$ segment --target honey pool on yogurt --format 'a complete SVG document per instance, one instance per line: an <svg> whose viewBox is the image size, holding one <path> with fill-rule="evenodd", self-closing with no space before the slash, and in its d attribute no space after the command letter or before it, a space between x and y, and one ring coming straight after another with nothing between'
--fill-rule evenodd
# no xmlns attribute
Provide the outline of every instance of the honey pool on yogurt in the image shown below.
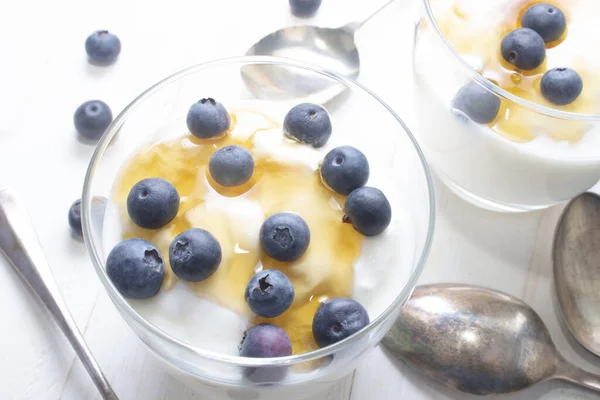
<svg viewBox="0 0 600 400"><path fill-rule="evenodd" d="M443 34L460 54L479 58L482 64L481 75L514 95L537 104L564 111L583 114L600 114L600 83L595 65L588 62L582 48L582 43L586 43L588 35L596 30L596 26L590 26L582 13L586 12L586 3L592 5L591 0L552 0L540 1L536 0L494 1L489 4L487 14L474 10L475 0L467 1L455 0L448 11L435 16ZM521 17L529 7L541 3L550 4L563 11L567 19L567 28L562 37L557 40L546 44L546 59L540 67L529 71L520 70L506 62L500 53L500 45L504 36L511 31L521 27ZM587 124L573 120L563 120L542 115L503 98L497 118L488 125L494 130L506 137L517 142L527 142L533 140L540 130L556 140L574 142L579 140L587 128ZM542 96L540 88L541 78L547 70L561 67L570 67L581 75L584 85L581 95L571 104L564 106L558 106L551 103ZM484 24L481 20L492 14L502 14L500 22L494 25ZM600 9L597 6L588 12Z"/></svg>
<svg viewBox="0 0 600 400"><path fill-rule="evenodd" d="M318 348L312 337L312 319L321 301L336 297L352 297L354 265L360 255L363 237L350 224L342 223L344 198L326 187L321 181L319 171L306 165L284 163L256 153L254 139L258 134L280 135L282 146L293 148L304 145L284 138L280 125L267 116L250 109L230 111L231 121L230 131L223 138L202 140L190 134L152 144L138 151L124 166L115 184L113 200L122 211L122 239L137 237L146 239L157 246L166 262L166 275L161 290L169 291L178 279L171 270L168 261L168 247L174 237L185 230L193 227L206 229L216 237L222 247L223 259L217 271L205 281L190 284L196 293L249 318L252 323L268 322L284 328L291 338L294 354L304 353ZM258 234L249 240L229 215L202 207L209 195L243 199L261 207L265 218L275 213L287 211L300 214L310 227L311 239L307 252L297 261L289 263L278 262L259 251ZM167 180L175 186L181 198L178 215L169 225L157 230L149 230L138 227L129 218L126 211L126 200L130 190L138 181L151 177L159 177ZM279 269L288 276L295 288L295 298L291 307L279 317L267 319L254 316L245 302L244 291L252 275L260 269ZM234 144L243 146L253 154L255 161L255 172L249 182L238 187L223 187L216 183L208 172L209 159L218 148ZM262 122L247 132L239 132L249 128L237 122L241 115L250 113Z"/></svg>

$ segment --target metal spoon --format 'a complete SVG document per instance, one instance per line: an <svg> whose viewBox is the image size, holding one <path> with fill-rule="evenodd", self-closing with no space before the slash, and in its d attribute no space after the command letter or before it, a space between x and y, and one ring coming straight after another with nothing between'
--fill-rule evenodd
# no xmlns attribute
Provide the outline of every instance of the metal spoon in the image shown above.
<svg viewBox="0 0 600 400"><path fill-rule="evenodd" d="M77 327L57 287L31 224L30 220L26 212L19 204L16 195L6 188L0 188L0 251L51 313L71 344L96 385L103 399L110 400L119 400L91 353Z"/></svg>
<svg viewBox="0 0 600 400"><path fill-rule="evenodd" d="M532 308L515 297L486 288L456 284L438 284L418 286L405 306L392 329L384 339L383 344L395 356L413 368L449 387L468 393L481 395L510 393L524 389L539 382L556 379L567 381L600 394L600 376L580 369L569 363L558 353L544 324Z"/></svg>
<svg viewBox="0 0 600 400"><path fill-rule="evenodd" d="M600 314L598 310L600 306L600 197L592 193L584 193L570 202L561 216L555 236L553 250L555 284L559 302L565 322L574 337L589 351L600 356Z"/></svg>
<svg viewBox="0 0 600 400"><path fill-rule="evenodd" d="M292 26L278 30L262 38L246 52L246 56L274 56L298 60L321 66L328 71L332 71L353 79L358 77L360 69L360 59L354 36L357 31L376 15L395 1L393 0L387 3L361 22L353 22L338 28L324 28L311 25ZM242 76L251 92L258 98L267 98L273 100L283 100L293 98L305 98L305 100L323 104L345 91L345 86L336 83L332 80L316 78L314 73L303 73L300 69L274 65L251 65L242 68Z"/></svg>

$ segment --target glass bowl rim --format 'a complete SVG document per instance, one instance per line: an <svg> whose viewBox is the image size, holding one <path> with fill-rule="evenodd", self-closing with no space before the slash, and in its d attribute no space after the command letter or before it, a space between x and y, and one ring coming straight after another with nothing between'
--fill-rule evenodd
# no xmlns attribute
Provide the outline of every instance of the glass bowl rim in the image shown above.
<svg viewBox="0 0 600 400"><path fill-rule="evenodd" d="M600 114L584 114L560 110L539 104L522 98L509 92L486 79L478 72L465 60L460 55L442 32L438 24L431 6L431 0L422 0L428 21L434 27L434 31L444 44L447 53L471 79L500 97L512 101L525 108L530 109L538 113L552 117L566 120L587 121L593 122L600 121Z"/></svg>
<svg viewBox="0 0 600 400"><path fill-rule="evenodd" d="M433 183L430 171L424 155L416 140L407 126L389 105L368 89L353 80L315 65L290 59L266 56L243 56L224 58L202 63L186 68L167 77L147 89L124 108L107 129L98 144L93 154L85 176L82 197L82 223L85 245L100 280L120 314L126 313L125 321L131 326L130 318L143 328L162 340L178 348L187 350L209 360L240 366L255 367L289 365L311 361L328 356L359 340L388 320L395 310L402 306L402 302L410 296L421 274L430 251L435 225L435 200ZM225 64L256 65L277 65L305 70L337 81L348 88L362 92L376 101L393 116L400 125L411 142L422 166L427 186L429 205L427 234L422 250L407 282L391 304L376 318L360 331L335 344L309 352L285 357L271 358L254 358L226 355L190 345L164 332L139 315L120 294L109 279L105 271L104 262L100 257L91 227L93 193L91 189L95 171L109 144L117 133L116 128L122 125L131 111L141 102L160 89L188 75Z"/></svg>

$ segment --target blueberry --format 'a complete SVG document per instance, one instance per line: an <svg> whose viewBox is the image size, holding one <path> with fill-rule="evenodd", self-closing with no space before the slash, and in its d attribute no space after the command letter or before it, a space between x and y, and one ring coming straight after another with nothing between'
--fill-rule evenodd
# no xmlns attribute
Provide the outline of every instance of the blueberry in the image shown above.
<svg viewBox="0 0 600 400"><path fill-rule="evenodd" d="M107 274L117 289L125 298L134 299L141 299L151 297L157 294L159 291L165 275L165 267L163 259L157 248L151 243L145 240L137 238L133 238L122 241L112 249L107 258L106 265Z"/></svg>
<svg viewBox="0 0 600 400"><path fill-rule="evenodd" d="M252 311L259 316L266 318L273 318L280 315L288 309L292 303L294 298L294 289L292 284L286 275L277 270L262 270L252 277L247 285L245 292L245 300Z"/></svg>
<svg viewBox="0 0 600 400"><path fill-rule="evenodd" d="M188 128L193 135L199 138L204 139L214 138L222 136L226 133L230 126L230 117L225 107L220 103L211 98L203 98L191 106L188 112L186 120Z"/></svg>
<svg viewBox="0 0 600 400"><path fill-rule="evenodd" d="M299 216L295 214L283 212L275 214L266 219L261 227L259 236L262 249L266 254L278 261L294 261L300 258L306 251L310 242L310 233L309 228L305 221Z"/></svg>
<svg viewBox="0 0 600 400"><path fill-rule="evenodd" d="M348 195L354 190L365 185L369 177L370 170L368 161L364 154L354 147L348 146L343 146L332 149L325 157L320 170L323 181L332 189L338 193L344 195Z"/></svg>
<svg viewBox="0 0 600 400"><path fill-rule="evenodd" d="M492 122L496 117L499 111L501 102L500 98L482 86L475 82L469 82L459 90L452 101L452 107L461 111L469 117L473 121L480 124L486 124Z"/></svg>
<svg viewBox="0 0 600 400"><path fill-rule="evenodd" d="M550 102L556 105L567 105L576 100L583 90L583 80L577 72L569 68L555 68L546 72L543 76L541 82L541 91L543 96Z"/></svg>
<svg viewBox="0 0 600 400"><path fill-rule="evenodd" d="M82 230L81 215L81 201L82 200L78 199L70 206L68 215L68 219L71 230L76 236L81 237L83 236Z"/></svg>
<svg viewBox="0 0 600 400"><path fill-rule="evenodd" d="M93 62L101 64L111 64L116 60L121 50L121 43L118 37L106 30L100 30L93 33L86 39L85 46L86 51L89 57Z"/></svg>
<svg viewBox="0 0 600 400"><path fill-rule="evenodd" d="M519 28L509 33L502 39L501 46L501 54L506 61L520 69L525 70L532 70L540 66L545 61L545 43L541 36L533 30L528 28Z"/></svg>
<svg viewBox="0 0 600 400"><path fill-rule="evenodd" d="M236 145L230 145L216 150L211 157L209 163L209 170L212 177L218 184L229 187L241 185L249 181L253 174L254 170L254 161L250 152L243 147Z"/></svg>
<svg viewBox="0 0 600 400"><path fill-rule="evenodd" d="M134 185L129 194L127 200L127 207L130 218L139 226L146 229L157 229L166 225L174 219L177 214L179 207L179 195L175 187L169 182L160 178L147 178Z"/></svg>
<svg viewBox="0 0 600 400"><path fill-rule="evenodd" d="M374 236L380 234L387 228L391 221L391 206L385 195L378 189L371 187L364 187L354 190L347 198L344 207L344 211L345 215L342 222L349 222L353 224L355 230L366 236Z"/></svg>
<svg viewBox="0 0 600 400"><path fill-rule="evenodd" d="M526 28L530 28L538 33L546 43L554 41L560 38L566 30L567 23L565 15L561 10L550 4L536 4L527 9L521 19L521 25Z"/></svg>
<svg viewBox="0 0 600 400"><path fill-rule="evenodd" d="M242 340L240 347L240 356L244 357L261 358L285 357L292 355L292 344L288 335L285 330L277 326L270 324L259 324L246 331ZM250 367L244 369L244 374L246 378L254 382L276 382L282 380L285 376L287 372L287 367Z"/></svg>
<svg viewBox="0 0 600 400"><path fill-rule="evenodd" d="M315 14L319 8L323 0L289 0L290 7L293 14L298 17L307 17L311 16Z"/></svg>
<svg viewBox="0 0 600 400"><path fill-rule="evenodd" d="M293 107L286 115L284 121L284 133L288 136L294 138L300 142L309 144L316 148L322 147L328 140L332 131L332 126L328 112L320 105L309 103L303 103Z"/></svg>
<svg viewBox="0 0 600 400"><path fill-rule="evenodd" d="M350 336L369 324L369 317L367 312L362 305L353 299L343 298L334 298L323 302L314 315L312 329L315 342L321 347L329 346Z"/></svg>
<svg viewBox="0 0 600 400"><path fill-rule="evenodd" d="M171 268L175 275L184 280L192 282L196 282L204 280L211 276L218 268L222 258L222 254L220 244L212 234L205 230L197 228L192 228L183 232L174 238L169 248L169 258Z"/></svg>
<svg viewBox="0 0 600 400"><path fill-rule="evenodd" d="M113 119L112 113L110 107L105 103L99 100L91 100L85 102L78 107L74 115L74 121L75 127L79 134L88 139L97 140L101 137L107 128L111 123Z"/></svg>

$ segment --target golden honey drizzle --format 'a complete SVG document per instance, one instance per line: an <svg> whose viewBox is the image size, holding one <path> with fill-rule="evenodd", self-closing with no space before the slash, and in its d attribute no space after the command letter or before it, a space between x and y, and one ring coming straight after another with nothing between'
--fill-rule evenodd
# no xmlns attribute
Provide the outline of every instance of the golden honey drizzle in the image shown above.
<svg viewBox="0 0 600 400"><path fill-rule="evenodd" d="M518 0L506 10L500 10L506 15L502 24L492 31L483 33L479 39L460 34L461 24L468 24L468 13L455 2L449 15L442 16L439 21L442 32L461 54L470 54L482 57L485 63L482 75L509 92L531 102L564 111L585 114L597 114L599 105L596 96L600 89L600 80L584 64L581 60L567 60L571 63L560 66L573 68L581 75L584 82L584 89L578 99L566 106L557 106L547 101L541 94L540 83L542 76L548 69L547 63L557 54L557 46L573 46L578 45L570 41L569 32L573 18L569 13L569 2L565 0ZM511 31L521 27L521 17L530 6L541 3L551 4L562 10L567 18L567 29L560 39L546 44L546 58L543 64L534 70L528 71L519 70L504 60L500 53L500 44L504 36ZM581 138L587 126L582 121L563 120L546 116L525 108L511 101L503 100L498 117L489 124L491 128L513 141L526 142L534 139L538 130L542 130L555 140L566 140L574 143Z"/></svg>
<svg viewBox="0 0 600 400"><path fill-rule="evenodd" d="M159 177L170 181L177 189L181 197L180 209L175 219L167 226L158 230L148 230L137 227L123 210L122 222L123 238L140 237L153 242L159 249L168 267L162 290L169 290L178 279L170 269L168 261L168 248L174 236L191 227L207 229L218 239L222 249L223 259L217 271L205 281L191 284L199 296L205 296L243 315L252 315L244 299L245 286L258 267L281 270L289 277L295 288L294 304L282 316L271 319L253 317L252 323L269 322L284 328L291 338L294 355L318 348L312 337L312 319L321 301L335 297L351 297L353 284L353 266L360 254L363 238L348 224L342 223L344 197L337 195L322 184L319 174L306 166L298 166L279 163L267 158L255 158L255 172L250 181L242 186L231 188L220 186L209 175L207 166L212 153L220 147L235 144L242 146L252 152L254 136L270 129L278 128L278 124L264 116L264 126L252 132L243 139L229 133L223 138L211 140L200 140L189 134L182 137L157 143L140 150L126 165L115 185L114 200L124 210L128 194L133 185L144 178ZM239 233L235 223L228 214L208 209L205 200L209 193L213 196L240 197L259 204L265 212L265 218L275 213L285 211L298 213L305 219L311 231L311 242L304 256L292 263L277 262L261 252L257 243L247 245L248 238ZM232 130L236 129L236 114L232 113ZM302 144L285 142L285 146L303 146ZM280 131L268 132L282 135L282 141L286 141Z"/></svg>

